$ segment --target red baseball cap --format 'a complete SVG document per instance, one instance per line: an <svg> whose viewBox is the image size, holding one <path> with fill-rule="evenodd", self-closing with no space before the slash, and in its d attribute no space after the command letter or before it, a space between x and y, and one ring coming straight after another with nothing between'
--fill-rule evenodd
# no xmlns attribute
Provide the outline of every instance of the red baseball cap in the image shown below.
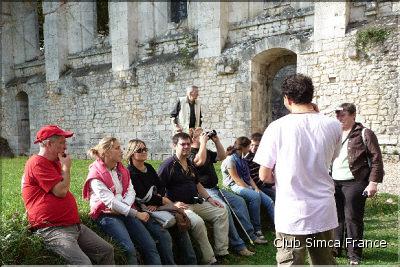
<svg viewBox="0 0 400 267"><path fill-rule="evenodd" d="M72 137L74 133L71 131L65 131L60 128L56 125L45 125L38 131L36 135L36 139L34 142L34 144L41 142L49 138L54 135L64 136L66 138Z"/></svg>

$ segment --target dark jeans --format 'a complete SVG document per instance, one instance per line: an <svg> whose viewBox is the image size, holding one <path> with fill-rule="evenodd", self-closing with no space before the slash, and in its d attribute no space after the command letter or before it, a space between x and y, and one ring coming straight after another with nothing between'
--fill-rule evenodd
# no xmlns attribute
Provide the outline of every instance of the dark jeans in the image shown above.
<svg viewBox="0 0 400 267"><path fill-rule="evenodd" d="M276 196L276 190L271 187L264 185L260 186L259 185L259 189L269 196L275 203Z"/></svg>
<svg viewBox="0 0 400 267"><path fill-rule="evenodd" d="M104 232L111 236L121 247L125 253L129 265L138 265L136 250L134 244L135 243L143 254L145 264L152 265L161 265L161 261L156 244L152 236L141 221L135 217L119 215L101 215L96 222ZM159 240L159 242L171 242L170 237L165 240ZM153 228L157 228L155 224Z"/></svg>
<svg viewBox="0 0 400 267"><path fill-rule="evenodd" d="M362 254L362 247L359 247L359 242L353 242L353 240L363 240L364 224L363 220L364 214L366 198L362 194L368 183L368 181L355 181L357 180L342 181L334 180L335 186L335 196L339 226L335 229L334 234L335 240L339 240L341 243L341 247L336 249L336 254L340 254L343 245L347 245L348 256L350 260L360 261ZM345 239L345 237L352 241L346 243Z"/></svg>

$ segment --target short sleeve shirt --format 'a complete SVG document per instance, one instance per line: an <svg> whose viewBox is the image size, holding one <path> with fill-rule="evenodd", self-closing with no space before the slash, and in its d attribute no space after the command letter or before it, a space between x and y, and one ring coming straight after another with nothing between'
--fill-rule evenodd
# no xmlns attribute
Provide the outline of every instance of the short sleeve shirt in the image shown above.
<svg viewBox="0 0 400 267"><path fill-rule="evenodd" d="M22 185L22 195L25 207L27 211L29 224L33 228L40 228L52 226L66 226L78 223L80 222L76 201L72 193L68 191L66 197L56 197L52 192L53 187L63 179L61 169L61 164L57 161L51 161L44 157L38 155L34 155L26 162Z"/></svg>
<svg viewBox="0 0 400 267"><path fill-rule="evenodd" d="M206 188L213 188L217 186L218 184L218 177L214 167L214 163L216 163L217 153L213 151L209 150L207 150L207 154L205 163L201 166L196 168L198 172L200 183ZM189 157L189 158L192 163L194 159L199 150L198 148L191 148L191 153Z"/></svg>
<svg viewBox="0 0 400 267"><path fill-rule="evenodd" d="M159 167L158 174L166 190L166 194L169 199L175 202L180 201L187 204L194 204L194 197L198 196L197 185L199 182L197 172L194 167L188 159L188 165L190 170L188 173L184 170L175 156L173 156L165 160Z"/></svg>
<svg viewBox="0 0 400 267"><path fill-rule="evenodd" d="M232 157L233 156L229 155L223 161L221 165L221 169L223 180L223 184L225 187L229 187L230 185L234 183L234 182L229 173L229 169L235 169L236 167L235 162Z"/></svg>
<svg viewBox="0 0 400 267"><path fill-rule="evenodd" d="M309 234L321 232L336 228L338 224L334 194L334 185L329 173L329 168L334 159L338 155L341 145L341 126L338 121L318 113L310 113L306 114L289 114L271 123L265 131L254 159L254 162L271 169L275 166L276 191L275 220L276 231L288 234Z"/></svg>

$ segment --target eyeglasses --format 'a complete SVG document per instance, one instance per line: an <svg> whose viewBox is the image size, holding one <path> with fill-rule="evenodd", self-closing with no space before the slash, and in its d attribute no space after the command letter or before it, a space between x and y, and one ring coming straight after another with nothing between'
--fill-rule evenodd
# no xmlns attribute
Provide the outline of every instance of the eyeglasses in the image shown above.
<svg viewBox="0 0 400 267"><path fill-rule="evenodd" d="M191 146L191 143L177 143L183 147L186 147Z"/></svg>
<svg viewBox="0 0 400 267"><path fill-rule="evenodd" d="M135 153L144 153L148 152L148 150L145 146L145 148L140 148L135 151Z"/></svg>

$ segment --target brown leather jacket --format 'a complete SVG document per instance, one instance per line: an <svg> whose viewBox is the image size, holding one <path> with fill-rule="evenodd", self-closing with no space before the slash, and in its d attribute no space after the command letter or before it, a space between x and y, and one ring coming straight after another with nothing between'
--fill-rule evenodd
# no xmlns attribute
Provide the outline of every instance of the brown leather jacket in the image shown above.
<svg viewBox="0 0 400 267"><path fill-rule="evenodd" d="M362 124L356 122L349 134L348 141L348 160L350 169L352 173L356 180L365 179L369 181L381 183L383 179L384 173L383 165L382 156L378 141L376 136L372 130L366 128L365 133L365 139L366 147L364 144L362 138L362 129L365 128ZM368 162L368 157L371 163L371 167L369 167Z"/></svg>

